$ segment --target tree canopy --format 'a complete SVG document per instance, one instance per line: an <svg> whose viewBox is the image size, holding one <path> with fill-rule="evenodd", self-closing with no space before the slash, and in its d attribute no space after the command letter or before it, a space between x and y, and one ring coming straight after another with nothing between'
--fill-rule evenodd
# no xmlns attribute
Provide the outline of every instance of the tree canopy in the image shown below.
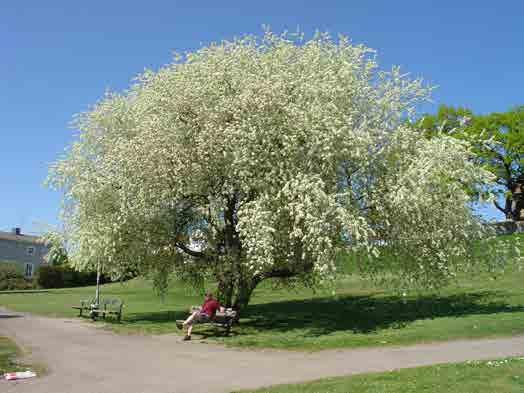
<svg viewBox="0 0 524 393"><path fill-rule="evenodd" d="M60 232L56 231L49 231L44 234L43 238L48 250L47 254L44 257L46 263L56 266L60 266L68 264L68 256L64 234Z"/></svg>
<svg viewBox="0 0 524 393"><path fill-rule="evenodd" d="M359 259L359 270L374 275L393 273L403 284L439 285L474 262L464 257L471 252L472 241L484 235L484 228L468 207L471 197L466 188L478 188L492 181L491 173L473 163L474 154L467 142L444 135L429 140L404 122L416 113L417 105L428 98L431 88L401 73L397 67L388 72L379 70L374 51L340 36L337 41L322 33L307 41L300 35L276 35L268 31L261 37L251 36L211 45L194 52L175 56L174 62L155 72L146 70L126 92L110 94L75 121L80 135L65 157L51 167L51 183L64 190L64 217L71 244L70 258L79 268L101 261L114 272L128 268L158 272L156 283L161 287L171 272L194 283L208 276L217 282L221 301L243 308L257 284L268 278L309 283L329 282L336 274L335 255L342 250L357 250L368 257Z"/></svg>
<svg viewBox="0 0 524 393"><path fill-rule="evenodd" d="M456 138L468 141L472 146L480 164L495 176L496 183L491 190L496 196L494 203L497 209L501 211L507 219L518 219L520 207L514 200L513 195L519 183L524 185L524 105L502 113L492 113L484 115L475 115L470 109L458 107L441 106L436 115L426 115L418 124L431 136L443 132ZM500 198L505 202L500 204Z"/></svg>

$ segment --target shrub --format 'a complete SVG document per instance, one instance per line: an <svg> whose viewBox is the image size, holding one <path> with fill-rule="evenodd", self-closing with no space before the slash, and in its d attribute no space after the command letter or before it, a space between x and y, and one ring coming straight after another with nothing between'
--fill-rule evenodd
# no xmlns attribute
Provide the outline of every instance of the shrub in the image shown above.
<svg viewBox="0 0 524 393"><path fill-rule="evenodd" d="M37 276L37 283L39 287L44 288L58 288L63 287L63 279L61 270L57 267L51 266L40 266Z"/></svg>
<svg viewBox="0 0 524 393"><path fill-rule="evenodd" d="M83 272L77 271L67 265L61 266L45 265L47 266L41 266L38 271L37 280L39 287L48 289L53 288L64 288L84 286L94 285L96 282L96 272ZM106 276L102 275L100 279L101 284L111 281Z"/></svg>
<svg viewBox="0 0 524 393"><path fill-rule="evenodd" d="M0 290L20 290L31 289L35 286L32 281L25 278L21 269L20 266L14 263L4 262L0 262Z"/></svg>

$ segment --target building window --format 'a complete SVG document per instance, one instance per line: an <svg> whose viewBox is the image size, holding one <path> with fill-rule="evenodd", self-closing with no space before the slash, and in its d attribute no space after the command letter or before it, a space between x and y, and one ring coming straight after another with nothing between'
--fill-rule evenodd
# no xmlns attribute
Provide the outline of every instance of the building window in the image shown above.
<svg viewBox="0 0 524 393"><path fill-rule="evenodd" d="M29 263L26 263L25 266L25 277L30 278L33 276L33 269L34 265Z"/></svg>
<svg viewBox="0 0 524 393"><path fill-rule="evenodd" d="M34 256L35 251L35 247L30 246L30 247L27 248L27 254L32 256L33 254Z"/></svg>

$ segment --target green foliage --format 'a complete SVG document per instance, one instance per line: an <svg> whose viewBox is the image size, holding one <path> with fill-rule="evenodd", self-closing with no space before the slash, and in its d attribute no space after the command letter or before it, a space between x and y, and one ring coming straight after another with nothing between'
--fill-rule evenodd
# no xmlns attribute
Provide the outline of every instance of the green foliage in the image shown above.
<svg viewBox="0 0 524 393"><path fill-rule="evenodd" d="M9 290L18 290L33 289L33 282L24 278L23 272L21 268L18 264L14 263L4 262L0 261L0 291Z"/></svg>
<svg viewBox="0 0 524 393"><path fill-rule="evenodd" d="M427 114L420 120L418 124L426 133L426 135L432 137L437 136L441 133L449 134L453 134L463 128L471 122L474 117L474 115L472 111L466 108L460 107L455 108L450 106L441 105L438 110L436 115L431 115ZM456 134L458 138L461 134Z"/></svg>
<svg viewBox="0 0 524 393"><path fill-rule="evenodd" d="M24 278L22 269L19 264L18 264L14 262L4 261L0 261L0 282L7 280L20 278Z"/></svg>
<svg viewBox="0 0 524 393"><path fill-rule="evenodd" d="M426 115L418 124L428 137L434 137L443 133L471 143L481 165L493 174L496 178L496 185L490 190L496 195L497 199L502 198L505 204L501 205L495 199L495 206L510 219L515 219L518 213L517 207L512 205L513 197L517 183L524 183L524 106L520 106L503 113L493 113L485 115L475 115L471 110L460 107L441 106L436 115Z"/></svg>
<svg viewBox="0 0 524 393"><path fill-rule="evenodd" d="M153 287L160 298L164 302L169 286L170 270L170 266L167 264L161 266L156 270L151 273L152 283L153 281Z"/></svg>
<svg viewBox="0 0 524 393"><path fill-rule="evenodd" d="M38 286L45 289L54 288L65 288L94 285L96 282L96 272L86 272L78 271L71 267L59 265L58 266L50 265L40 266L38 271L37 280ZM102 274L100 282L105 283L110 281L110 279Z"/></svg>
<svg viewBox="0 0 524 393"><path fill-rule="evenodd" d="M68 263L68 255L65 244L65 240L63 234L58 232L47 232L43 237L49 250L45 257L47 264L57 266L64 265Z"/></svg>
<svg viewBox="0 0 524 393"><path fill-rule="evenodd" d="M38 272L37 277L37 283L39 287L44 288L59 288L63 286L63 280L60 268L57 266L41 266Z"/></svg>

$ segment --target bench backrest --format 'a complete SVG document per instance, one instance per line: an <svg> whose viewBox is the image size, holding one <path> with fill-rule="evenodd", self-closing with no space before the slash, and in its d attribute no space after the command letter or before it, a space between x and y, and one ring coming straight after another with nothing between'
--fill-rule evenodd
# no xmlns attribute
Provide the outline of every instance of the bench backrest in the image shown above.
<svg viewBox="0 0 524 393"><path fill-rule="evenodd" d="M235 318L237 315L237 311L231 309L227 309L224 311L217 311L215 315L215 317L224 318Z"/></svg>
<svg viewBox="0 0 524 393"><path fill-rule="evenodd" d="M95 302L96 299L94 298L90 299L88 299L82 300L80 302L81 306L87 308L91 308L91 307Z"/></svg>
<svg viewBox="0 0 524 393"><path fill-rule="evenodd" d="M108 310L120 311L123 305L123 303L120 299L114 298L106 298L102 300L101 305L102 308Z"/></svg>

